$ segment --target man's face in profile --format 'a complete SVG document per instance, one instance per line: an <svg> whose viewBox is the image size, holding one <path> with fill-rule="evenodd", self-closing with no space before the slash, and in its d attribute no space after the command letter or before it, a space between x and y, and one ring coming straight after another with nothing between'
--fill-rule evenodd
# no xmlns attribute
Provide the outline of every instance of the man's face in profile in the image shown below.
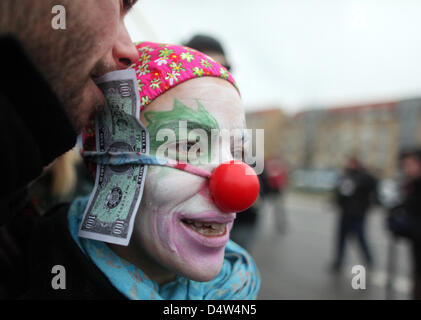
<svg viewBox="0 0 421 320"><path fill-rule="evenodd" d="M408 156L403 159L402 166L403 171L406 176L410 179L415 179L421 176L421 164L419 160L416 156Z"/></svg>
<svg viewBox="0 0 421 320"><path fill-rule="evenodd" d="M36 2L37 6L31 0L20 0L18 6L11 1L10 12L14 10L21 10L22 17L18 17L15 28L29 56L47 79L61 102L76 131L80 132L87 121L104 103L104 97L92 79L114 70L126 68L138 58L138 53L129 36L124 23L124 19L128 11L137 0L63 0L59 3L66 9L66 30L56 30L51 27L51 20L54 15L50 13L52 8L56 3L51 0Z"/></svg>

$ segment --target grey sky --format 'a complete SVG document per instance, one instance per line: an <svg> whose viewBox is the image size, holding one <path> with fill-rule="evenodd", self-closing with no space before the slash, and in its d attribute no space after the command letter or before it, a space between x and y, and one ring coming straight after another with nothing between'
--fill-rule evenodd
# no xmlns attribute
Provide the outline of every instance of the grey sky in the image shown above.
<svg viewBox="0 0 421 320"><path fill-rule="evenodd" d="M186 40L195 33L205 33L219 38L223 43L234 68L234 75L240 87L247 108L251 110L278 105L290 113L314 106L326 107L363 102L373 102L417 96L421 96L421 53L421 0L233 0L215 0L211 1L191 0L141 0L127 19L128 29L135 41L146 40L179 43Z"/></svg>

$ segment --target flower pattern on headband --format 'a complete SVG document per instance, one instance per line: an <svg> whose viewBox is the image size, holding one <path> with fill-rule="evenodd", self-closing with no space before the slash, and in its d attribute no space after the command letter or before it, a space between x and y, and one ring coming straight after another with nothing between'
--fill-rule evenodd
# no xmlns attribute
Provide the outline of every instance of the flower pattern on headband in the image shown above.
<svg viewBox="0 0 421 320"><path fill-rule="evenodd" d="M193 70L193 74L194 74L199 77L203 76L204 72L202 68L196 67L194 67Z"/></svg>
<svg viewBox="0 0 421 320"><path fill-rule="evenodd" d="M198 51L184 46L167 44L161 44L149 42L141 42L136 45L139 52L139 58L134 66L139 83L143 86L139 87L141 106L142 107L150 103L157 97L169 89L185 81L195 78L206 76L218 77L232 83L237 90L238 89L234 80L227 70L213 59Z"/></svg>
<svg viewBox="0 0 421 320"><path fill-rule="evenodd" d="M194 56L191 53L187 52L184 52L180 54L181 59L188 61L186 62L192 62L190 61L194 60Z"/></svg>

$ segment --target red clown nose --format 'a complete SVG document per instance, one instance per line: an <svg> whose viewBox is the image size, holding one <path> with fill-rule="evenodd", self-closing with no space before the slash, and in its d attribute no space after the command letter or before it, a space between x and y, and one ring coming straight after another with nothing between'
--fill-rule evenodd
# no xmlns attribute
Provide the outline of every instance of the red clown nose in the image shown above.
<svg viewBox="0 0 421 320"><path fill-rule="evenodd" d="M243 211L250 207L254 203L258 196L260 187L258 178L254 170L244 162L236 161L231 161L220 165L213 171L213 172L210 178L209 185L210 195L217 206L221 211L226 213Z"/></svg>

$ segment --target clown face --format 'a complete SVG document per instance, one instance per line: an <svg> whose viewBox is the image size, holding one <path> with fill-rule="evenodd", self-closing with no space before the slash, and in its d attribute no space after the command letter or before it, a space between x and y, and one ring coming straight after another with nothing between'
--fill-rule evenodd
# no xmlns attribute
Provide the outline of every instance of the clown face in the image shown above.
<svg viewBox="0 0 421 320"><path fill-rule="evenodd" d="M168 167L149 166L142 199L135 223L133 236L128 249L131 255L142 255L137 260L143 267L147 265L151 268L156 265L155 271L161 268L197 281L209 281L218 274L223 264L225 245L227 244L236 213L222 213L210 199L207 179ZM206 77L187 81L170 90L156 99L141 112L141 120L149 129L151 144L151 154L155 153L159 144L156 140L158 130L169 129L176 131L180 121L188 119L188 130L198 128L210 133L211 129L241 129L245 127L244 110L238 93L232 85L226 81L216 78ZM224 144L218 148L220 162L233 160L232 146ZM219 163L200 163L199 168L212 171ZM148 275L148 270L143 269Z"/></svg>

